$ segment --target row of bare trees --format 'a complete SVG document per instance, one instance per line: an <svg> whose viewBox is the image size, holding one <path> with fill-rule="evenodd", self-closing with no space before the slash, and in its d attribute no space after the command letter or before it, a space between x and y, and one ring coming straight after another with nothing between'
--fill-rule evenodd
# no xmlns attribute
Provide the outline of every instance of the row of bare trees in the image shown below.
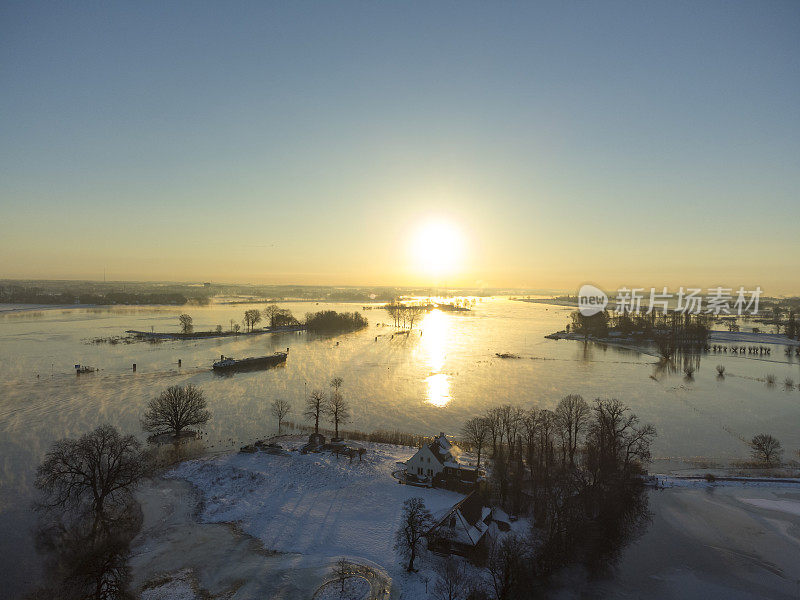
<svg viewBox="0 0 800 600"><path fill-rule="evenodd" d="M425 307L417 305L409 305L394 301L384 306L389 314L395 327L411 330L415 324L423 317L426 311Z"/></svg>
<svg viewBox="0 0 800 600"><path fill-rule="evenodd" d="M571 394L563 398L553 410L534 408L526 410L520 407L505 405L489 409L482 415L474 417L465 422L461 431L463 441L476 451L479 466L483 449L490 445L493 458L505 455L509 460L521 459L542 467L557 463L563 468L575 468L581 443L591 437L592 445L584 448L585 461L596 471L614 469L629 472L631 468L649 462L649 444L656 434L653 425L640 425L638 417L617 399L596 399L591 406L579 395Z"/></svg>
<svg viewBox="0 0 800 600"><path fill-rule="evenodd" d="M275 303L267 305L263 312L256 309L249 309L245 311L242 322L246 330L252 332L255 326L263 320L267 321L270 327L278 327L298 325L299 322L288 309L279 308ZM184 313L178 316L181 333L186 334L191 334L194 328L192 316ZM230 325L230 331L237 332L240 330L240 326L231 318ZM216 332L222 332L222 326L217 324Z"/></svg>
<svg viewBox="0 0 800 600"><path fill-rule="evenodd" d="M331 393L326 394L324 390L314 390L306 400L304 415L307 419L314 422L314 433L319 434L319 425L321 417L327 417L334 426L335 432L335 437L339 438L339 425L349 422L351 415L351 409L350 404L345 398L341 391L344 379L340 377L333 377L330 382Z"/></svg>
<svg viewBox="0 0 800 600"><path fill-rule="evenodd" d="M641 475L650 459L650 446L657 433L652 425L642 423L626 405L615 399L596 399L589 403L578 395L567 395L552 410L505 405L492 408L464 423L462 441L489 465L489 484L485 490L488 502L497 503L512 514L531 514L537 526L529 537L509 536L491 547L485 564L489 575L489 598L515 598L551 572L576 560L589 562L602 560L630 539L633 529L647 518L646 496L643 492Z"/></svg>

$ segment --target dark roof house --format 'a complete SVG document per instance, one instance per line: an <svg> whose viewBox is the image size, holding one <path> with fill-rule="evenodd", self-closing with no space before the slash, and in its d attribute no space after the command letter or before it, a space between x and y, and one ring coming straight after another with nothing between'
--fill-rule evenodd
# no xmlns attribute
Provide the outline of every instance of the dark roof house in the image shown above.
<svg viewBox="0 0 800 600"><path fill-rule="evenodd" d="M473 552L485 543L492 518L492 511L490 507L484 506L482 499L477 493L473 492L456 504L445 513L427 533L428 547L434 552L459 554L466 556Z"/></svg>

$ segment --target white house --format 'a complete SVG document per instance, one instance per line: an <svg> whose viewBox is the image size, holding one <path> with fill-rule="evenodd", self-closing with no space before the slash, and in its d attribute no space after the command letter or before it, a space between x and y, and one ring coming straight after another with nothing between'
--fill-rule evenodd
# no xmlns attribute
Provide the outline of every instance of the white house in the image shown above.
<svg viewBox="0 0 800 600"><path fill-rule="evenodd" d="M452 482L475 483L480 474L477 467L469 465L461 460L462 451L441 432L430 444L424 445L405 463L407 478L428 483L433 483L434 479L444 479Z"/></svg>

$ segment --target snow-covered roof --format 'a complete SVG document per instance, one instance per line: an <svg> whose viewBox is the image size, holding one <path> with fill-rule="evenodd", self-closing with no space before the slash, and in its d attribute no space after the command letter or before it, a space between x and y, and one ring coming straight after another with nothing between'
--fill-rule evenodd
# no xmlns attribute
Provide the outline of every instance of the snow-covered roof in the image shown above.
<svg viewBox="0 0 800 600"><path fill-rule="evenodd" d="M442 432L427 446L441 464L447 466L451 466L455 465L455 468L463 468L459 462L459 458L463 452L456 445L449 441L443 432ZM448 465L448 461L453 464Z"/></svg>
<svg viewBox="0 0 800 600"><path fill-rule="evenodd" d="M484 506L478 494L472 493L453 506L431 529L431 532L441 527L447 527L447 537L462 544L476 545L490 528L485 521L491 516L491 508ZM451 518L455 518L457 526L451 530L448 523Z"/></svg>

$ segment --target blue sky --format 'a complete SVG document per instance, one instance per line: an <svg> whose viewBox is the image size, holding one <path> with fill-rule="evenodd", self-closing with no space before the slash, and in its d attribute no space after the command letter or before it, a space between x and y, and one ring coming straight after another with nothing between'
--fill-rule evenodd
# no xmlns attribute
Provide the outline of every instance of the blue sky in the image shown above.
<svg viewBox="0 0 800 600"><path fill-rule="evenodd" d="M468 248L458 271L448 274L444 283L571 288L589 279L604 285L761 285L774 292L800 291L797 263L800 177L800 2L348 3L3 3L0 9L0 259L0 277L101 277L104 266L117 279L189 279L313 283L431 283L406 250L416 226L431 219L445 220L462 230Z"/></svg>

